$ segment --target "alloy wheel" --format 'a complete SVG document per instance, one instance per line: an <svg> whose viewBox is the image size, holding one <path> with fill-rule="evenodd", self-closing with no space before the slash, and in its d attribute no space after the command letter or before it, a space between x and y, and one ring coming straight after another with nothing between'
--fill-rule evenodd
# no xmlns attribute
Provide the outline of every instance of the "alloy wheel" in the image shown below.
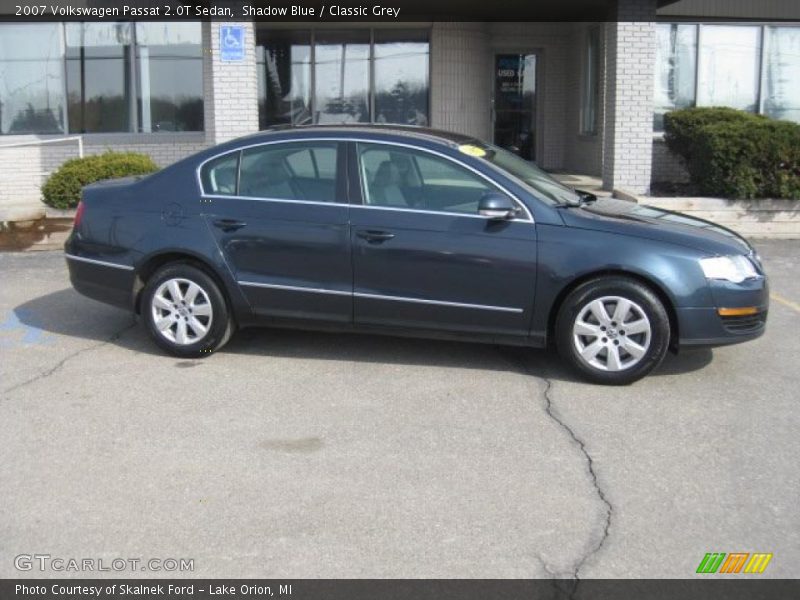
<svg viewBox="0 0 800 600"><path fill-rule="evenodd" d="M211 327L213 316L213 309L207 292L200 286L191 280L180 278L173 278L165 281L159 285L152 297L151 306L153 321L158 332L171 343L183 346L199 342L207 335Z"/></svg>
<svg viewBox="0 0 800 600"><path fill-rule="evenodd" d="M650 321L641 306L626 298L618 296L605 296L591 301L579 310L573 324L573 342L581 360L593 368L605 371L621 371L629 369L639 363L646 355L651 343L652 331Z"/></svg>

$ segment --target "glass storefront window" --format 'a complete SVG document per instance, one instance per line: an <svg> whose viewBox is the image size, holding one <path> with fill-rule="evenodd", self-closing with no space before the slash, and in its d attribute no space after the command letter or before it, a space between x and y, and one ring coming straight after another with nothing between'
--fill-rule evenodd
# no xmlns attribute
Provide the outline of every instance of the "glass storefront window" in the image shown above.
<svg viewBox="0 0 800 600"><path fill-rule="evenodd" d="M774 118L800 121L800 26L772 26L667 23L657 25L657 49L654 96L654 130L663 131L663 115L668 111L691 106L725 106L765 114Z"/></svg>
<svg viewBox="0 0 800 600"><path fill-rule="evenodd" d="M316 37L314 58L315 78L315 122L324 124L331 123L370 122L369 97L369 66L370 46L368 29L344 32L321 31Z"/></svg>
<svg viewBox="0 0 800 600"><path fill-rule="evenodd" d="M655 108L654 125L656 130L663 130L663 115L668 111L693 106L695 98L697 26L689 24L665 24L657 26L654 104Z"/></svg>
<svg viewBox="0 0 800 600"><path fill-rule="evenodd" d="M791 120L800 123L800 27L767 27L765 31L765 64L763 112L773 118Z"/></svg>
<svg viewBox="0 0 800 600"><path fill-rule="evenodd" d="M110 132L131 131L133 102L131 73L129 68L132 37L131 23L65 23L66 38L67 90L69 125L70 132Z"/></svg>
<svg viewBox="0 0 800 600"><path fill-rule="evenodd" d="M162 23L136 23L136 72L138 80L138 130L144 132L177 131L202 131L204 119L203 108L202 47L200 28L190 22Z"/></svg>
<svg viewBox="0 0 800 600"><path fill-rule="evenodd" d="M726 106L753 112L757 109L759 82L760 27L709 25L701 29L698 72L699 81L697 103L701 106Z"/></svg>
<svg viewBox="0 0 800 600"><path fill-rule="evenodd" d="M429 31L425 29L388 29L313 30L261 30L257 32L257 60L259 99L259 124L262 129L278 124L335 123L359 123L378 122L427 125L429 117Z"/></svg>
<svg viewBox="0 0 800 600"><path fill-rule="evenodd" d="M585 135L592 135L597 133L597 106L599 94L599 55L600 49L599 28L593 26L587 33L582 84L581 113L581 119L580 132Z"/></svg>
<svg viewBox="0 0 800 600"><path fill-rule="evenodd" d="M203 81L201 27L200 22L94 23L68 22L47 24L0 24L0 134L34 133L38 134L61 133L203 131Z"/></svg>
<svg viewBox="0 0 800 600"><path fill-rule="evenodd" d="M276 30L264 35L259 31L256 50L257 60L259 111L259 127L263 129L271 125L282 124L300 125L311 122L311 32L306 30Z"/></svg>
<svg viewBox="0 0 800 600"><path fill-rule="evenodd" d="M15 24L0 24L0 134L61 133L65 131L62 30L61 24Z"/></svg>
<svg viewBox="0 0 800 600"><path fill-rule="evenodd" d="M375 107L375 121L379 123L403 123L411 125L428 126L429 51L428 34L426 30L376 30L374 35Z"/></svg>

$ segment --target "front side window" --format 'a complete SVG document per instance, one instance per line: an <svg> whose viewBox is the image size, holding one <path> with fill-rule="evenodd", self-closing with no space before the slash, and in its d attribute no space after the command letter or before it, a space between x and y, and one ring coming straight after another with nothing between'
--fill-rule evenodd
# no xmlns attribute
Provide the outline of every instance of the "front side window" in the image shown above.
<svg viewBox="0 0 800 600"><path fill-rule="evenodd" d="M425 152L382 144L358 144L359 163L365 204L375 206L470 214L477 215L480 198L486 193L497 190L481 177L448 159Z"/></svg>
<svg viewBox="0 0 800 600"><path fill-rule="evenodd" d="M240 166L238 195L256 198L324 202L336 202L336 186L337 142L309 142L266 145L243 150Z"/></svg>

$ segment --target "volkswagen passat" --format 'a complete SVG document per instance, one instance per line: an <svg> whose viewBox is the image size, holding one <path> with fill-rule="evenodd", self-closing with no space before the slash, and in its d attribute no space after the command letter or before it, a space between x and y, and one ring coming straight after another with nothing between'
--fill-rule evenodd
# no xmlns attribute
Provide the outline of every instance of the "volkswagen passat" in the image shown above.
<svg viewBox="0 0 800 600"><path fill-rule="evenodd" d="M180 357L201 357L222 347L238 327L259 325L367 331L539 347L551 344L584 376L601 383L624 384L641 378L660 363L669 349L737 343L755 338L764 332L768 303L767 283L760 261L749 244L733 232L705 221L625 201L596 198L563 186L541 170L505 150L465 136L423 129L363 126L270 130L213 147L147 177L100 182L85 188L65 250L72 283L84 295L138 312L157 345Z"/></svg>

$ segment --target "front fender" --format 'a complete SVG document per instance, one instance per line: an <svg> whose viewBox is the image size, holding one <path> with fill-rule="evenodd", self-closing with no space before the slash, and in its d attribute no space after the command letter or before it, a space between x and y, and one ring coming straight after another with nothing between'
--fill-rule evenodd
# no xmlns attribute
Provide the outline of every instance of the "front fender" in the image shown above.
<svg viewBox="0 0 800 600"><path fill-rule="evenodd" d="M714 307L714 299L697 261L701 254L692 248L630 236L563 226L537 225L538 239L538 281L531 332L532 337L545 339L551 316L568 289L576 282L601 273L628 273L655 286L670 303L673 310L692 307Z"/></svg>

